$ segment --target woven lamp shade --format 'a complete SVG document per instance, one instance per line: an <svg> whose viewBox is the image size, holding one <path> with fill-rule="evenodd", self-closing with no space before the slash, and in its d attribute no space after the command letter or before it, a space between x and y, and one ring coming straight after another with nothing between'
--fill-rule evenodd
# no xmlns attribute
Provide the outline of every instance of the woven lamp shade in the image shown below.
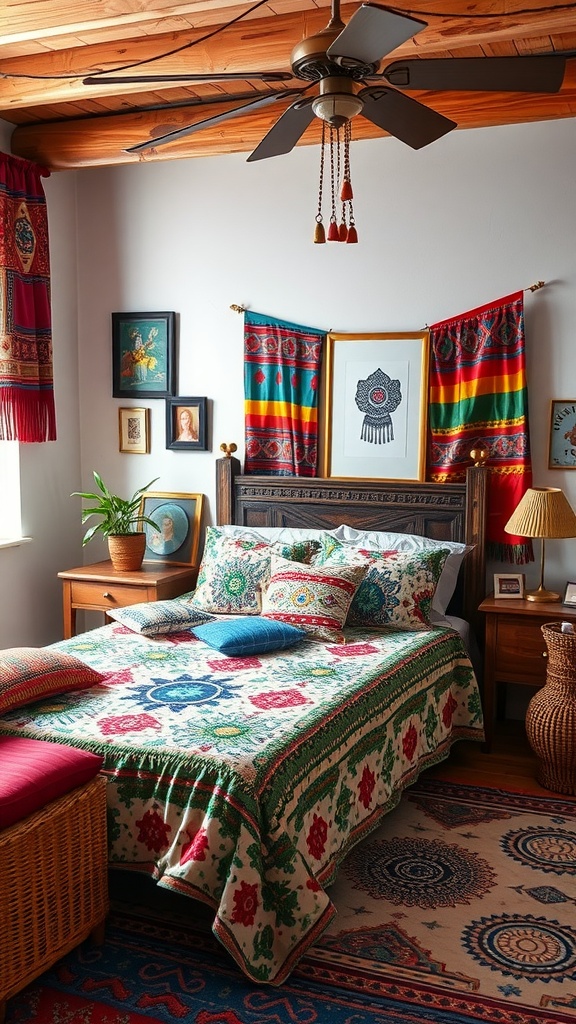
<svg viewBox="0 0 576 1024"><path fill-rule="evenodd" d="M528 488L505 527L506 532L519 536L534 538L563 538L576 536L576 515L561 489L557 488Z"/></svg>

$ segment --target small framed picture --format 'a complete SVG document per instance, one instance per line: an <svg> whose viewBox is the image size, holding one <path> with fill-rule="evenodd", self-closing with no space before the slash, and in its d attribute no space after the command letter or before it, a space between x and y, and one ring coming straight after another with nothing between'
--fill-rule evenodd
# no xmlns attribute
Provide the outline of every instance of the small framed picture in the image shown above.
<svg viewBox="0 0 576 1024"><path fill-rule="evenodd" d="M494 576L494 597L504 599L520 599L524 597L525 583L525 575L521 573L496 573Z"/></svg>
<svg viewBox="0 0 576 1024"><path fill-rule="evenodd" d="M150 452L150 431L149 426L150 410L146 408L131 408L125 407L119 409L119 451L123 453L146 454Z"/></svg>
<svg viewBox="0 0 576 1024"><path fill-rule="evenodd" d="M166 448L174 450L207 450L207 425L206 421L207 399L203 397L179 397L166 399Z"/></svg>
<svg viewBox="0 0 576 1024"><path fill-rule="evenodd" d="M549 450L549 469L576 469L576 400L566 399L568 400L553 400L551 404Z"/></svg>
<svg viewBox="0 0 576 1024"><path fill-rule="evenodd" d="M178 565L196 565L198 561L198 554L202 517L204 494L160 492L151 491L143 493L140 508L140 515L151 519L156 525L156 529L149 525L145 525L146 542L144 562L162 561Z"/></svg>
<svg viewBox="0 0 576 1024"><path fill-rule="evenodd" d="M566 588L563 599L563 604L572 607L576 607L576 582L567 582Z"/></svg>
<svg viewBox="0 0 576 1024"><path fill-rule="evenodd" d="M164 398L175 393L175 311L162 312L112 312L113 396L119 398Z"/></svg>

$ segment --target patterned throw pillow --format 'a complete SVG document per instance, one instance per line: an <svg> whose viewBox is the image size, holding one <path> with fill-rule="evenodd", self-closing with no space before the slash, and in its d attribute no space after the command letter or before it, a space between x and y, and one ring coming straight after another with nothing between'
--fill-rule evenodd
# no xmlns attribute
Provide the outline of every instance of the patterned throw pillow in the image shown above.
<svg viewBox="0 0 576 1024"><path fill-rule="evenodd" d="M46 648L22 648L3 649L0 653L0 714L47 697L70 691L88 688L98 683L106 677L71 655Z"/></svg>
<svg viewBox="0 0 576 1024"><path fill-rule="evenodd" d="M433 628L430 619L433 598L445 562L450 552L444 548L416 551L398 551L378 552L351 548L347 546L333 548L323 564L327 566L354 563L363 564L366 568L366 574L352 602L346 623L351 626L388 626L404 630L415 631Z"/></svg>
<svg viewBox="0 0 576 1024"><path fill-rule="evenodd" d="M262 594L269 582L272 553L277 552L290 559L311 558L319 548L318 542L300 542L293 544L272 545L266 542L224 535L218 528L208 526L203 556L199 571L196 590L190 603L208 612L222 614L259 614L261 610Z"/></svg>
<svg viewBox="0 0 576 1024"><path fill-rule="evenodd" d="M263 617L285 621L303 629L310 638L338 643L345 643L343 628L353 598L366 572L367 566L360 564L321 567L304 565L272 555L270 583L263 597L262 608Z"/></svg>
<svg viewBox="0 0 576 1024"><path fill-rule="evenodd" d="M250 616L246 617L234 617L228 620L219 620L202 625L192 630L193 634L211 647L230 656L244 656L287 649L302 641L306 635L304 630L295 627L286 622L267 619L260 616Z"/></svg>
<svg viewBox="0 0 576 1024"><path fill-rule="evenodd" d="M195 608L188 602L177 599L170 599L153 602L144 602L108 611L109 616L127 628L144 636L153 637L182 631L212 620L214 616Z"/></svg>

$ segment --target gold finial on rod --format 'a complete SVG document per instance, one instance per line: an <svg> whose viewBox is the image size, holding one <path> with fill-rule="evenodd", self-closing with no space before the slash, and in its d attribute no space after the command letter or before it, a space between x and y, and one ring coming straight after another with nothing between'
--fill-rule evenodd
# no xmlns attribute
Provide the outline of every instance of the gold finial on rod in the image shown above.
<svg viewBox="0 0 576 1024"><path fill-rule="evenodd" d="M528 287L529 292L534 292L540 289L545 286L546 282L541 280L540 280Z"/></svg>
<svg viewBox="0 0 576 1024"><path fill-rule="evenodd" d="M246 307L236 304L230 304L230 309L238 313L243 313L246 311Z"/></svg>
<svg viewBox="0 0 576 1024"><path fill-rule="evenodd" d="M474 448L470 451L470 457L473 461L475 467L484 466L487 461L489 456L489 452L487 448L481 447Z"/></svg>
<svg viewBox="0 0 576 1024"><path fill-rule="evenodd" d="M229 444L223 443L220 446L220 450L224 452L224 458L230 458L233 453L237 451L237 445L234 443Z"/></svg>

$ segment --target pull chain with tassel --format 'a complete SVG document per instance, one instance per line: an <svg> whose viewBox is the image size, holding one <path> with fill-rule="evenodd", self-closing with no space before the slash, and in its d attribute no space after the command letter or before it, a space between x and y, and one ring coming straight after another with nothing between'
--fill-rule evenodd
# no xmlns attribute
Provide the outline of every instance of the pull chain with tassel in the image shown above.
<svg viewBox="0 0 576 1024"><path fill-rule="evenodd" d="M357 243L358 239L352 203L353 195L350 166L351 121L346 122L342 137L339 129L328 123L329 139L327 143L327 122L322 120L321 152L318 203L314 236L314 243L323 243L330 241ZM330 154L330 188L331 210L327 235L323 223L322 207L325 161L325 148L328 143ZM340 182L339 198L341 203L340 224L337 217L337 189Z"/></svg>

